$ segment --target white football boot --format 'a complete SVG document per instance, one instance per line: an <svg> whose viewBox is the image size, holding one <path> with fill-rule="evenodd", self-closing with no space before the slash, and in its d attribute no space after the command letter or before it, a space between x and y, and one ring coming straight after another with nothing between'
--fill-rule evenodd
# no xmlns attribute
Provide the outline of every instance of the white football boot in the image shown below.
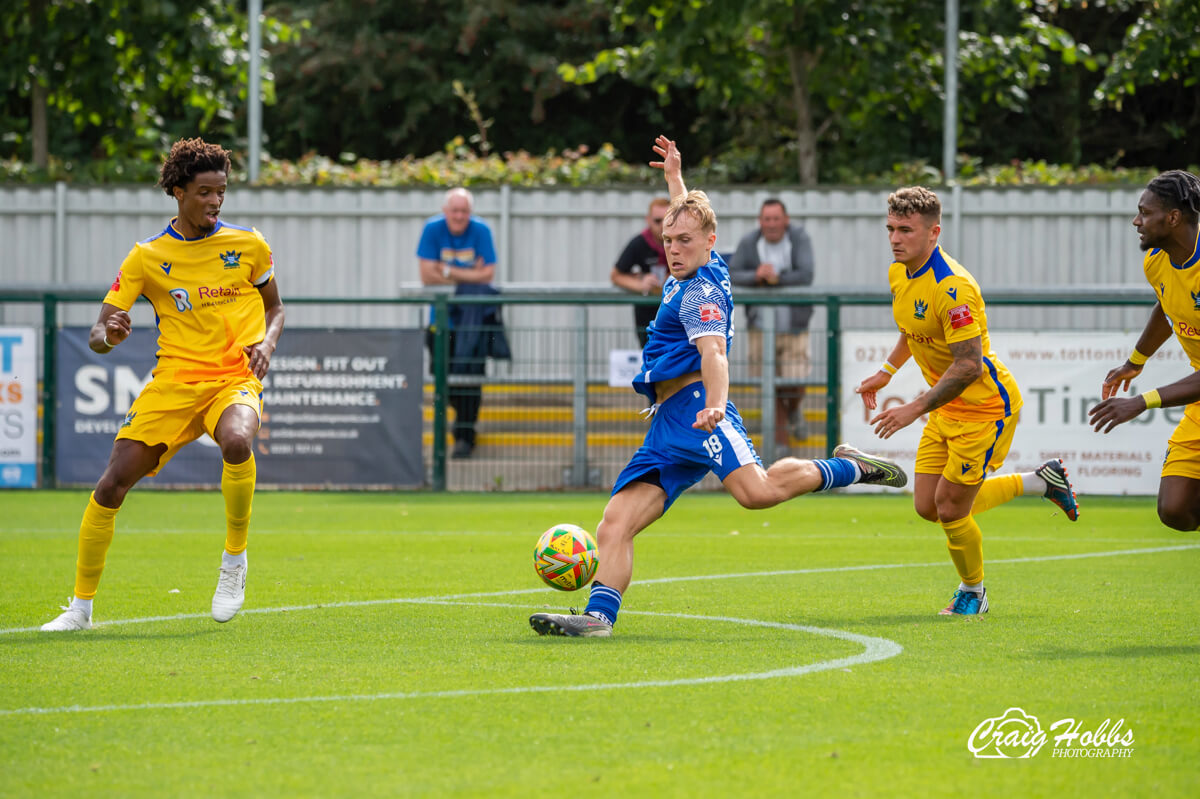
<svg viewBox="0 0 1200 799"><path fill-rule="evenodd" d="M41 630L50 632L59 631L87 630L92 628L92 618L88 612L78 608L73 608L69 606L62 606L63 613L51 621L41 626Z"/></svg>
<svg viewBox="0 0 1200 799"><path fill-rule="evenodd" d="M244 601L246 578L249 564L242 564L235 566L227 566L223 564L220 569L218 583L212 601L211 613L214 620L223 623L232 619L242 608Z"/></svg>

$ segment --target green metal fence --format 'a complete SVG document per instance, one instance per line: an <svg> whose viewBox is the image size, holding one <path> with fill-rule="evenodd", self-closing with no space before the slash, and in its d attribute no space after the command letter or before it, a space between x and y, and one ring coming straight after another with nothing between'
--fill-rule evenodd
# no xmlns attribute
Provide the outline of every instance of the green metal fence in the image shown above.
<svg viewBox="0 0 1200 799"><path fill-rule="evenodd" d="M554 288L507 290L500 296L452 296L442 293L416 292L394 297L352 298L286 297L285 305L432 306L435 320L422 426L428 485L434 490L606 488L640 441L646 425L637 416L646 403L627 386L609 387L605 353L629 338L632 325L618 329L589 325L588 308L604 305L656 304L656 300L605 290ZM811 328L812 371L806 379L787 381L775 376L773 313L763 313L763 362L753 371L737 341L731 356L731 398L744 415L748 429L766 463L787 451L805 457L826 456L839 439L840 364L843 311L850 307L890 305L890 294L846 289L834 293L809 289L784 292L738 291L739 306L815 305L820 309ZM514 360L488 366L487 374L471 379L449 373L448 322L451 304L570 307L572 324L553 328L532 324L508 326ZM63 307L74 304L98 305L95 290L39 289L0 291L0 308L34 304L40 307L42 350L41 478L44 487L55 487L55 354ZM1150 306L1155 299L1149 289L1072 289L988 292L988 306ZM478 426L481 444L473 458L460 461L449 457L450 414L447 399L452 384L474 381L484 390L483 409ZM789 421L775 418L776 392L800 386L808 390L800 412L802 431L782 431ZM879 311L877 329L890 329L890 314ZM777 433L787 444L776 445Z"/></svg>

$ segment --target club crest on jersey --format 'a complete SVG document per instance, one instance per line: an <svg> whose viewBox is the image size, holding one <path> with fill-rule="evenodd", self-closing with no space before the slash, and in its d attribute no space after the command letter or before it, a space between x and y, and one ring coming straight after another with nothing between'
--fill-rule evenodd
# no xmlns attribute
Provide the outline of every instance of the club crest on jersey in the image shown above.
<svg viewBox="0 0 1200 799"><path fill-rule="evenodd" d="M1191 295L1194 305L1194 309L1200 310L1200 292L1191 291Z"/></svg>
<svg viewBox="0 0 1200 799"><path fill-rule="evenodd" d="M724 319L720 306L715 303L704 303L699 306L699 313L701 322L718 322Z"/></svg>
<svg viewBox="0 0 1200 799"><path fill-rule="evenodd" d="M968 305L964 304L954 307L949 310L949 317L952 329L955 329L972 324L974 320L971 315Z"/></svg>
<svg viewBox="0 0 1200 799"><path fill-rule="evenodd" d="M929 305L923 300L914 300L914 319L923 320L926 318L926 313Z"/></svg>
<svg viewBox="0 0 1200 799"><path fill-rule="evenodd" d="M220 257L223 263L225 269L234 269L240 267L240 259L242 252L231 251L220 253Z"/></svg>
<svg viewBox="0 0 1200 799"><path fill-rule="evenodd" d="M180 288L174 288L167 293L175 300L177 310L181 312L192 310L192 307L187 290Z"/></svg>

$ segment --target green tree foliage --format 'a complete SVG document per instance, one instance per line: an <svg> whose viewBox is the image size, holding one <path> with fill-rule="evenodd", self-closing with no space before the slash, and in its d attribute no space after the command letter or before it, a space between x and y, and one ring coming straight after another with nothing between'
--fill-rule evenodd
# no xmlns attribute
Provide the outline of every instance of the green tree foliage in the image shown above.
<svg viewBox="0 0 1200 799"><path fill-rule="evenodd" d="M985 33L963 33L964 94L970 97L977 88L974 77L1004 70L1004 64L1016 64L1030 75L1024 91L979 105L960 135L962 148L997 162L1019 159L1040 159L1074 165L1095 162L1114 165L1159 165L1164 168L1194 162L1200 127L1200 5L1192 0L1028 0L1016 3L989 0L964 12L965 27Z"/></svg>
<svg viewBox="0 0 1200 799"><path fill-rule="evenodd" d="M244 140L244 115L248 57L245 13L223 0L193 0L185 4L168 0L34 0L0 4L0 30L6 45L0 61L0 82L7 88L0 110L4 132L0 154L33 160L36 153L71 162L88 162L88 172L97 178L133 178L124 171L152 171L166 146L177 137L206 134L229 146ZM288 39L290 31L268 19L263 27L265 41ZM263 81L268 102L274 95L269 72Z"/></svg>
<svg viewBox="0 0 1200 799"><path fill-rule="evenodd" d="M264 124L269 152L298 163L276 163L279 180L417 181L442 177L521 184L623 177L644 164L653 135L665 131L679 140L688 163L709 182L859 183L868 175L922 174L934 182L942 159L944 0L503 0L270 0L263 38L276 79L266 73ZM1196 0L978 0L959 3L959 175L1019 181L1059 178L1053 165L1125 167L1172 167L1195 162L1200 130L1200 2ZM152 175L164 147L177 137L199 133L244 153L247 65L244 5L223 0L28 0L0 4L0 77L6 89L0 110L0 176L141 180Z"/></svg>
<svg viewBox="0 0 1200 799"><path fill-rule="evenodd" d="M692 0L670 4L659 0L628 0L613 8L611 24L635 44L610 48L561 71L567 79L585 84L611 74L654 88L666 103L684 94L697 97L707 120L719 114L741 121L730 147L721 157L732 178L853 181L855 174L886 169L886 160L941 161L945 21L943 0ZM1077 164L1087 157L1117 162L1130 152L1118 142L1132 129L1147 133L1133 162L1142 163L1165 137L1180 141L1200 131L1193 76L1200 72L1198 5L1194 0L984 0L963 5L959 36L959 94L960 146L989 160L1049 157ZM1156 138L1139 114L1121 114L1121 95L1160 97L1174 93L1162 112L1184 115Z"/></svg>
<svg viewBox="0 0 1200 799"><path fill-rule="evenodd" d="M649 143L665 118L653 93L613 79L582 88L561 79L557 66L611 44L606 9L584 0L549 0L538 3L514 0L286 0L272 4L267 11L285 21L307 24L307 32L299 42L283 42L271 49L280 102L265 118L271 153L294 158L311 151L335 157L344 153L381 160L438 153L456 135L478 135L479 127L465 98L470 97L482 119L491 121L486 138L494 151L539 151L613 142L622 152L650 156Z"/></svg>

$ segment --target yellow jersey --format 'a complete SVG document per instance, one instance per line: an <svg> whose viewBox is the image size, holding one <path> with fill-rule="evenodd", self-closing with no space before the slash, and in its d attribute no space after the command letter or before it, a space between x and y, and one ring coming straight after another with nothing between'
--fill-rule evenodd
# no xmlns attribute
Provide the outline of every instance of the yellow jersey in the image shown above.
<svg viewBox="0 0 1200 799"><path fill-rule="evenodd" d="M174 218L162 232L133 246L103 302L128 311L141 294L153 305L158 331L158 353L154 377L179 382L194 382L251 375L243 347L263 341L265 330L264 305L259 290L273 279L274 271L270 247L259 231L219 221L212 233L197 239L185 239L176 227Z"/></svg>
<svg viewBox="0 0 1200 799"><path fill-rule="evenodd" d="M1175 335L1188 357L1193 370L1200 370L1200 234L1190 257L1181 265L1174 264L1165 250L1155 248L1148 252L1144 259L1144 270L1146 278L1156 293L1164 313L1170 322Z"/></svg>
<svg viewBox="0 0 1200 799"><path fill-rule="evenodd" d="M984 373L954 399L937 409L938 414L959 421L989 421L1003 419L1017 413L1023 401L1015 379L991 349L987 326L985 307L978 284L966 269L944 253L939 245L918 271L910 277L904 263L894 262L889 269L889 282L893 298L893 316L928 384L933 387L953 362L949 344L981 337Z"/></svg>

